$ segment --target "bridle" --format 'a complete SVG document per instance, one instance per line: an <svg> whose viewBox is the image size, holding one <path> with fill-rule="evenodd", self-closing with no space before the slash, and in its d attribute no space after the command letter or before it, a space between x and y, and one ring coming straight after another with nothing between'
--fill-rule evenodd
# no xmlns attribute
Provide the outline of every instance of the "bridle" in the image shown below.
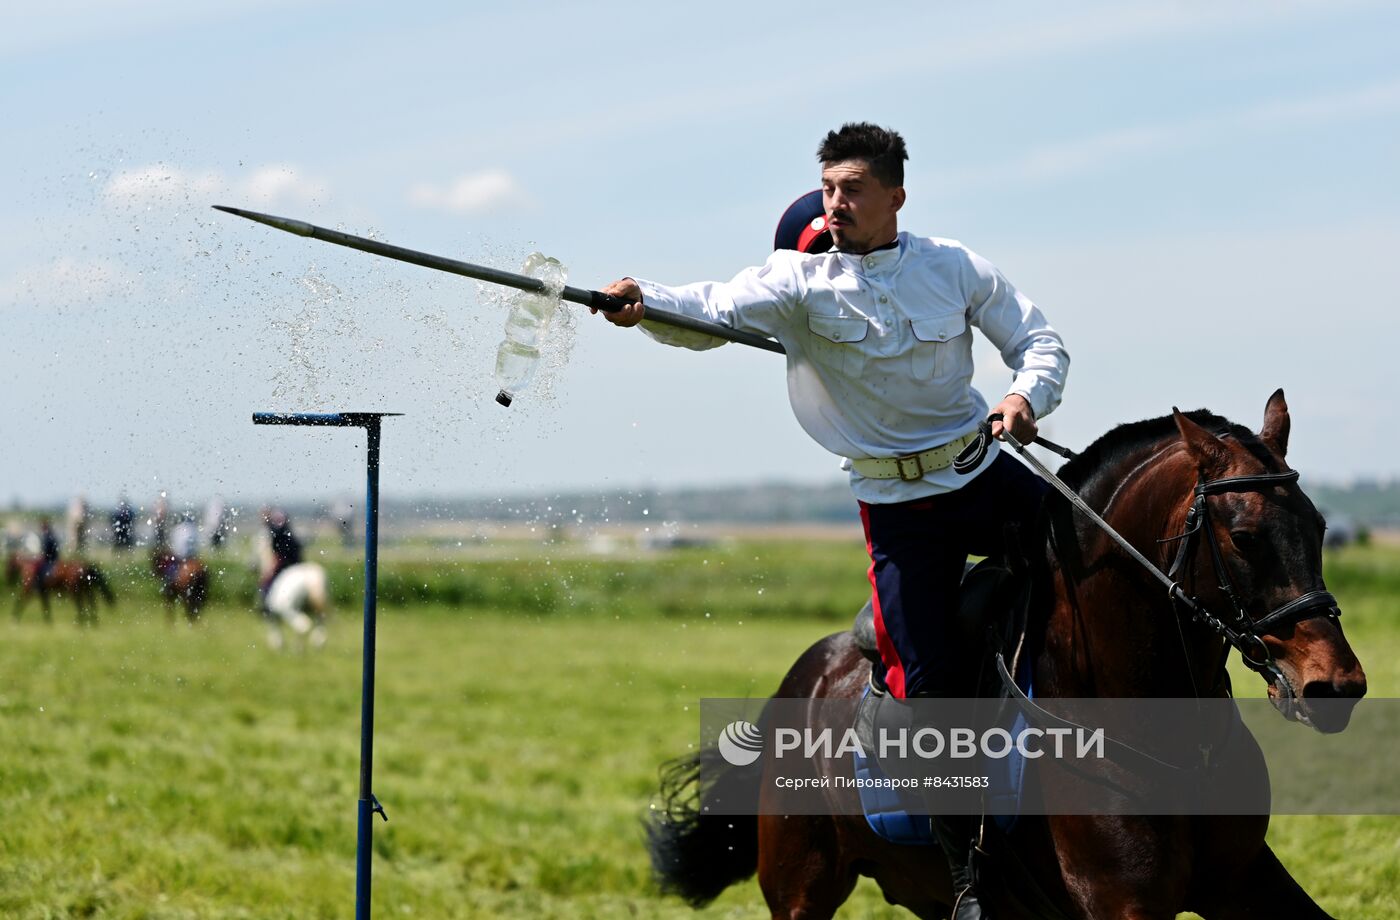
<svg viewBox="0 0 1400 920"><path fill-rule="evenodd" d="M1238 650L1245 665L1274 685L1287 701L1299 696L1262 638L1280 629L1317 617L1340 618L1335 596L1323 589L1308 591L1257 619L1250 616L1232 582L1210 516L1208 496L1232 492L1261 491L1298 482L1297 470L1213 479L1199 477L1181 534L1158 542L1180 542L1175 556L1166 573L1144 556L1099 515L1078 494L1035 457L1007 430L1002 437L1032 468L1148 572L1167 587L1169 601L1178 613L1175 619L1199 708L1201 694L1189 665L1190 657L1180 620L1183 610L1225 642L1209 693L1216 690L1224 683L1230 647ZM1210 612L1195 595L1188 593L1173 577L1180 571L1191 571L1189 564L1202 530L1210 550L1213 571L1232 608L1227 620ZM1171 764L1128 744L1108 738L1116 759L1124 758L1179 773L1212 769L1212 745L1201 745L1199 763L1187 766ZM1015 682L1001 652L996 653L996 667L1005 691L1027 711L1048 724L1083 727L1051 714L1031 700ZM962 452L953 465L958 472L967 474L980 465L991 442L991 422L1001 417L995 413L982 423L979 439ZM1230 743L1235 722L1230 722L1219 745L1222 749ZM1057 445L1045 445L1068 460L1075 454Z"/></svg>
<svg viewBox="0 0 1400 920"><path fill-rule="evenodd" d="M1036 458L1007 430L1002 436L1034 470L1167 588L1169 599L1179 613L1183 611L1227 642L1226 655L1222 656L1213 687L1223 681L1229 646L1238 650L1245 665L1260 674L1290 698L1298 695L1276 662L1263 637L1288 626L1321 616L1336 620L1341 616L1335 597L1327 590L1313 590L1294 598L1256 620L1250 616L1233 585L1210 518L1208 496L1230 492L1259 491L1296 482L1300 476L1296 470L1208 480L1202 476L1195 487L1192 504L1186 516L1183 534L1159 542L1181 542L1176 556L1165 574L1125 539L1064 482ZM1187 592L1173 577L1188 564L1202 530L1211 553L1213 567L1220 588L1230 601L1232 612L1226 617L1217 616L1207 609L1196 596ZM959 473L969 473L979 465L991 440L990 423L1001 418L995 413L982 423L979 439L962 452L953 465ZM1046 445L1064 457L1073 457L1073 453L1056 445Z"/></svg>
<svg viewBox="0 0 1400 920"><path fill-rule="evenodd" d="M1278 684L1281 690L1293 695L1293 690L1262 637L1318 616L1339 619L1340 613L1336 599L1330 592L1320 589L1309 591L1287 602L1257 619L1250 616L1231 580L1210 515L1208 496L1233 492L1260 491L1297 482L1300 474L1295 469L1284 472L1222 478L1211 480L1201 477L1194 491L1194 498L1185 518L1183 533L1159 542L1179 542L1178 550L1164 577L1172 602L1239 651L1245 665ZM1210 613L1195 595L1187 593L1173 578L1181 571L1190 569L1188 563L1203 531L1211 554L1211 563L1221 591L1229 600L1231 611L1228 620ZM1160 576L1159 570L1149 564L1149 568Z"/></svg>

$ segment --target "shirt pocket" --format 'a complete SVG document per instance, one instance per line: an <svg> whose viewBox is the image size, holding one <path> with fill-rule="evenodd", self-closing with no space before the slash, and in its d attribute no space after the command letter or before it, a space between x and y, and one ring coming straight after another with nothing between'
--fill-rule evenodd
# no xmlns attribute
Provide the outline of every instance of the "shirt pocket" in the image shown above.
<svg viewBox="0 0 1400 920"><path fill-rule="evenodd" d="M837 316L808 314L808 327L810 332L812 357L816 362L852 376L861 374L866 363L865 345L870 329L869 321L865 317L847 315Z"/></svg>
<svg viewBox="0 0 1400 920"><path fill-rule="evenodd" d="M968 350L963 338L967 330L967 321L964 313L956 312L936 316L912 318L910 324L915 341L912 350L912 373L918 380L941 379L958 372L963 363L961 359L963 352Z"/></svg>

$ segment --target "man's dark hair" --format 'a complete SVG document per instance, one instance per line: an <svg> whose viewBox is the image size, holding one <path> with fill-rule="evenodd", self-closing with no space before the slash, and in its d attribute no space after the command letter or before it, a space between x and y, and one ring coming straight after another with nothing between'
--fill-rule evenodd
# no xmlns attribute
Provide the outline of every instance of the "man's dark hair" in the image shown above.
<svg viewBox="0 0 1400 920"><path fill-rule="evenodd" d="M866 122L844 124L838 131L828 132L817 152L817 158L823 165L852 160L861 160L868 163L871 173L887 186L902 187L904 180L904 162L908 156L903 138L897 132Z"/></svg>

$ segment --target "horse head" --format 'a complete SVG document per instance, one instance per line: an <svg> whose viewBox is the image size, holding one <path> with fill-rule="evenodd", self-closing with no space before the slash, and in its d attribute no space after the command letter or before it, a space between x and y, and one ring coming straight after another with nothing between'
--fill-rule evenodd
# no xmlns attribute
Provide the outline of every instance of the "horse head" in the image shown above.
<svg viewBox="0 0 1400 920"><path fill-rule="evenodd" d="M1194 470L1197 484L1181 533L1176 577L1216 621L1205 620L1239 649L1246 664L1266 679L1269 698L1284 716L1325 732L1342 731L1367 687L1364 671L1343 633L1335 600L1325 589L1322 568L1324 521L1285 463L1290 427L1289 411L1281 388L1268 399L1262 429L1252 439L1237 432L1213 432L1176 409L1173 413L1184 458Z"/></svg>

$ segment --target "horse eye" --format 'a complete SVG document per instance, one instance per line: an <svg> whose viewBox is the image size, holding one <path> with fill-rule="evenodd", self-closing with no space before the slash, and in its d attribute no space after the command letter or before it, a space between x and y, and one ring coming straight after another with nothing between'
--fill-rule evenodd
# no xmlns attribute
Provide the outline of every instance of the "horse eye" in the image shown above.
<svg viewBox="0 0 1400 920"><path fill-rule="evenodd" d="M1257 540L1256 535L1250 532L1241 530L1234 530L1230 535L1233 542L1238 549L1243 552L1247 552L1254 548L1257 544Z"/></svg>

